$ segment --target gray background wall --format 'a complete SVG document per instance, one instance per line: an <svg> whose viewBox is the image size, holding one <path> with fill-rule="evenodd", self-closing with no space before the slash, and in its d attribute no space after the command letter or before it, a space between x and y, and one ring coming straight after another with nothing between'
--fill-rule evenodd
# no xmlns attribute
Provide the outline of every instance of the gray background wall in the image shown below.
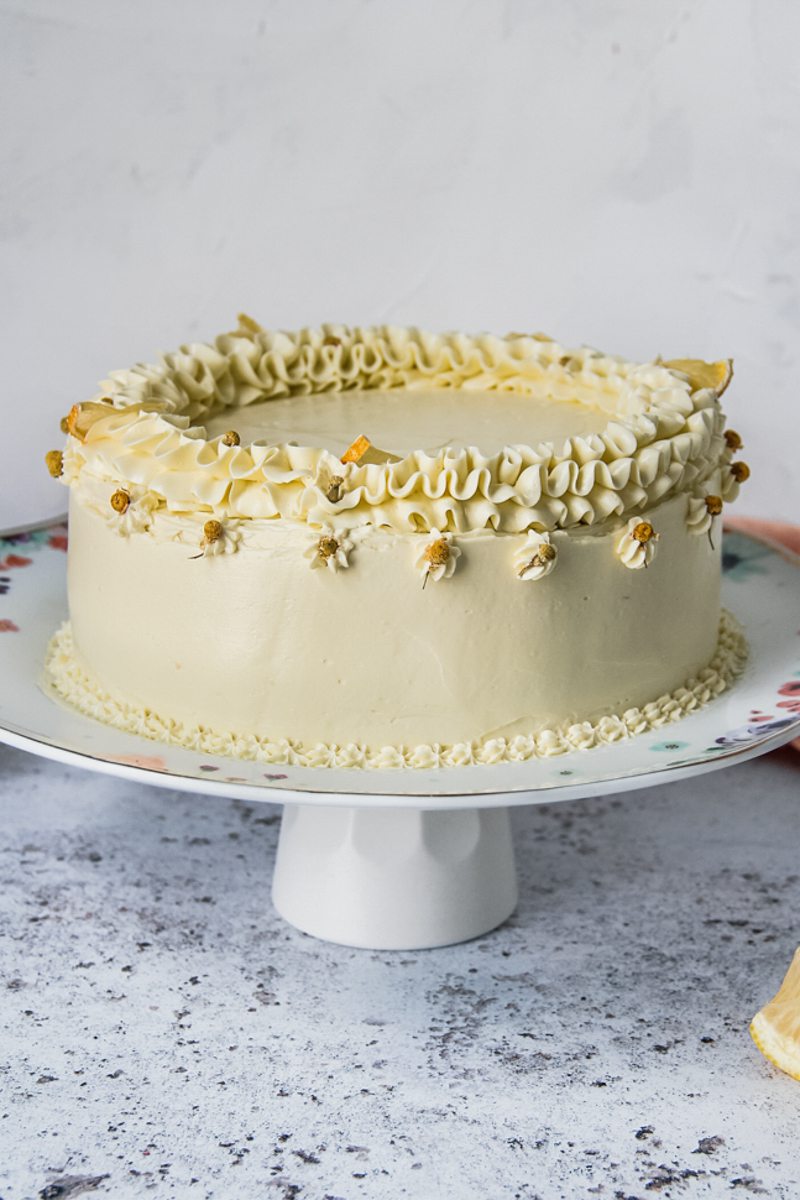
<svg viewBox="0 0 800 1200"><path fill-rule="evenodd" d="M40 455L58 441L56 419L110 370L229 327L239 308L284 328L323 321L415 323L434 328L544 328L566 342L587 342L629 356L735 356L737 376L727 404L754 470L738 511L800 518L796 390L800 275L800 7L791 0L604 1L330 0L225 0L27 0L0 4L0 293L4 380L2 413L16 440L0 495L0 526L56 510L64 499L43 471Z"/></svg>

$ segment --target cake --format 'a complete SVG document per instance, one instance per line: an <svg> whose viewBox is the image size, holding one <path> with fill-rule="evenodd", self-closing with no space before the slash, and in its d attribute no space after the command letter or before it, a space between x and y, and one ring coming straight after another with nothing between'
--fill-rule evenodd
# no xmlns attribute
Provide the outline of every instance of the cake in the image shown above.
<svg viewBox="0 0 800 1200"><path fill-rule="evenodd" d="M69 620L53 637L46 664L46 685L63 700L120 728L209 752L313 766L429 767L520 760L613 742L676 720L720 694L740 670L745 651L741 632L720 606L722 512L748 475L739 435L727 429L719 400L731 377L731 364L684 360L633 363L586 348L568 349L542 334L433 334L405 328L325 326L296 333L270 332L243 315L236 330L109 376L94 399L75 405L63 423L67 445L47 456L48 467L70 490L68 578Z"/></svg>

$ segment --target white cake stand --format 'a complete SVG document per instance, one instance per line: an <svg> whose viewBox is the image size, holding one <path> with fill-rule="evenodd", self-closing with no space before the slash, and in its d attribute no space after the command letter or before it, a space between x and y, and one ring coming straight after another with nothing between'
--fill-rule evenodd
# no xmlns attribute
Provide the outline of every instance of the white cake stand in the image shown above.
<svg viewBox="0 0 800 1200"><path fill-rule="evenodd" d="M418 949L466 940L491 930L512 914L517 898L510 806L557 801L648 787L714 770L762 754L800 735L800 560L778 547L735 533L725 534L723 601L744 626L752 652L744 675L729 691L698 714L627 741L531 762L416 771L311 769L208 756L116 731L54 701L39 685L47 639L65 616L65 526L53 525L0 539L0 740L41 756L170 789L285 804L273 884L273 902L285 919L303 931L334 942L379 949Z"/></svg>

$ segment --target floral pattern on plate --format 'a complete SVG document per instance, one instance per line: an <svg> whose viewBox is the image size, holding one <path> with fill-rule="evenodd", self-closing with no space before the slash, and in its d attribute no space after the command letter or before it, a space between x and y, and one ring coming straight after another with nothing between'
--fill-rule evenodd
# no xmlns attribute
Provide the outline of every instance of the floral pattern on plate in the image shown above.
<svg viewBox="0 0 800 1200"><path fill-rule="evenodd" d="M22 554L17 551L22 548L30 552L42 547L65 552L67 548L67 525L60 523L40 529L10 535L0 538L0 597L6 596L12 591L16 572L32 565L34 561L30 554ZM0 633L13 632L20 633L20 627L15 620L3 616L0 620Z"/></svg>
<svg viewBox="0 0 800 1200"><path fill-rule="evenodd" d="M737 581L745 581L753 575L765 575L769 568L768 559L776 553L768 545L739 532L725 530L722 553L722 570L726 579Z"/></svg>

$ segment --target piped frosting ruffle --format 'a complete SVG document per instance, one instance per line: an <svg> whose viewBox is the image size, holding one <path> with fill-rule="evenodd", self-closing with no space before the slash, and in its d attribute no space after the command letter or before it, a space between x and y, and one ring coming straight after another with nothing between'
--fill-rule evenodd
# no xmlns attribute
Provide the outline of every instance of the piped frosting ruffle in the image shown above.
<svg viewBox="0 0 800 1200"><path fill-rule="evenodd" d="M436 528L462 532L485 528L512 533L589 525L639 512L678 491L695 492L727 456L718 394L711 388L693 390L688 377L659 363L635 364L588 349L570 350L540 336L431 334L412 329L327 326L294 334L266 331L246 321L237 332L163 356L158 364L113 373L87 409L85 425L69 440L70 482L80 484L81 475L139 486L158 496L171 513L212 511L221 518L302 520L313 526L374 524L404 531ZM342 462L324 448L286 444L226 445L222 438L207 439L202 421L211 414L273 398L339 390L424 387L509 391L574 399L577 390L608 410L610 420L602 433L567 439L563 444L511 445L490 456L473 447L444 449L434 455L418 450L396 461L361 465ZM327 497L333 475L344 480L335 501Z"/></svg>

